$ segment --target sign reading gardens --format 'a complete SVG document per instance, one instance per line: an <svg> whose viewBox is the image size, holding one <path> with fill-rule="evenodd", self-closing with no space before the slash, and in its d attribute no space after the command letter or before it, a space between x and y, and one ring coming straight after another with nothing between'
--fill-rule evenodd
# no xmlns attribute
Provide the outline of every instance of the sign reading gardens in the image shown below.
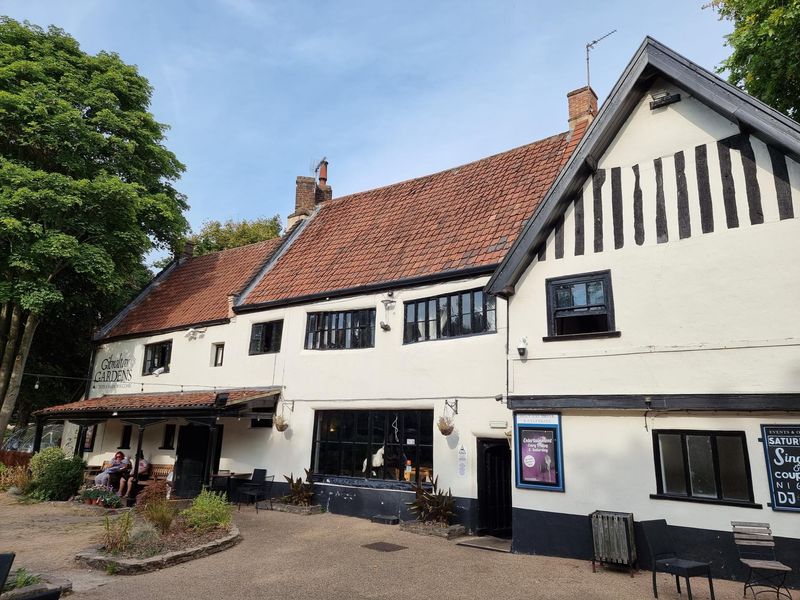
<svg viewBox="0 0 800 600"><path fill-rule="evenodd" d="M96 359L96 369L93 376L93 387L96 389L113 389L123 387L130 387L132 382L135 359L123 352L118 352L105 355L98 355Z"/></svg>
<svg viewBox="0 0 800 600"><path fill-rule="evenodd" d="M800 511L800 425L761 425L768 472L772 505L772 509L778 511Z"/></svg>

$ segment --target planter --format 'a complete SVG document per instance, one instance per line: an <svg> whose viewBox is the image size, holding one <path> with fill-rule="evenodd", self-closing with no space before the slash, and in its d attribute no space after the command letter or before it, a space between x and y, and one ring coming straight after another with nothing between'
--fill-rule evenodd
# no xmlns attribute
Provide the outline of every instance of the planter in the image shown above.
<svg viewBox="0 0 800 600"><path fill-rule="evenodd" d="M400 529L406 532L443 538L448 540L466 535L466 530L465 526L458 524L448 526L444 526L437 524L431 524L418 521L402 521L400 524Z"/></svg>
<svg viewBox="0 0 800 600"><path fill-rule="evenodd" d="M307 515L320 514L324 512L322 505L299 506L273 501L272 506L272 510L280 512L302 515Z"/></svg>
<svg viewBox="0 0 800 600"><path fill-rule="evenodd" d="M41 582L6 592L0 594L0 600L25 600L29 598L39 597L45 592L51 592L59 589L64 596L72 591L72 583L68 580L54 576L37 574L37 576L41 578Z"/></svg>
<svg viewBox="0 0 800 600"><path fill-rule="evenodd" d="M157 570L213 554L229 548L233 546L240 541L240 533L236 525L231 525L229 533L223 537L190 549L169 552L142 559L117 557L103 553L100 547L92 547L76 555L74 560L88 567L105 571L111 571L117 575L133 575Z"/></svg>

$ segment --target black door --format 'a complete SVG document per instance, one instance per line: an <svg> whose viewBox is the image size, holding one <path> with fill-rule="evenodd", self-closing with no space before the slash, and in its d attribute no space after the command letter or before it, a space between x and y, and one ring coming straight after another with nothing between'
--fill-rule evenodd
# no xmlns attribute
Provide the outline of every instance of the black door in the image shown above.
<svg viewBox="0 0 800 600"><path fill-rule="evenodd" d="M175 495L184 498L192 498L198 495L201 490L208 468L208 460L214 460L214 471L218 469L222 437L222 426L218 426L217 442L213 455L209 456L210 437L210 430L208 426L193 424L183 425L179 430L174 475Z"/></svg>
<svg viewBox="0 0 800 600"><path fill-rule="evenodd" d="M501 537L511 537L511 452L507 441L502 439L478 439L478 497L480 526L478 530L479 534Z"/></svg>

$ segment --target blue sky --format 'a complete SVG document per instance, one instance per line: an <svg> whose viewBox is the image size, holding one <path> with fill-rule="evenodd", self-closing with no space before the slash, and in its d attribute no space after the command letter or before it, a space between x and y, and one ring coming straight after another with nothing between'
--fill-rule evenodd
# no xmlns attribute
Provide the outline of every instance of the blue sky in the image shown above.
<svg viewBox="0 0 800 600"><path fill-rule="evenodd" d="M43 26L54 24L70 32L90 54L102 49L118 52L125 61L137 65L155 88L152 109L159 121L171 125L167 145L188 168L178 187L188 195L191 206L188 218L195 229L206 219L251 218L279 213L284 219L293 209L295 176L311 174L312 165L325 155L330 161L329 182L337 196L441 170L566 130L566 93L585 84L584 44L615 28L617 32L592 51L592 84L602 102L645 35L650 35L711 70L728 54L723 37L731 29L700 1L647 2L617 1L408 1L274 2L254 0L133 0L2 0L0 13Z"/></svg>

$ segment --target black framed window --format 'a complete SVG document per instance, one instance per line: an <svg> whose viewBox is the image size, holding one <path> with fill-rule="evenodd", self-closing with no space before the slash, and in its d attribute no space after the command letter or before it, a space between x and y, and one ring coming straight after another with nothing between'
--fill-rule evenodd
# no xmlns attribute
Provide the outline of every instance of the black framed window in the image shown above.
<svg viewBox="0 0 800 600"><path fill-rule="evenodd" d="M130 449L130 445L132 432L132 425L124 425L122 431L120 443L117 449Z"/></svg>
<svg viewBox="0 0 800 600"><path fill-rule="evenodd" d="M166 424L164 428L164 433L163 437L162 444L159 449L174 449L174 445L176 429L176 424Z"/></svg>
<svg viewBox="0 0 800 600"><path fill-rule="evenodd" d="M375 339L375 330L376 310L372 309L335 312L317 312L308 314L307 321L305 348L317 350L370 348L374 347Z"/></svg>
<svg viewBox="0 0 800 600"><path fill-rule="evenodd" d="M82 452L92 452L94 448L95 438L96 438L97 426L95 423L94 425L82 426L82 431L80 432L83 436L83 441Z"/></svg>
<svg viewBox="0 0 800 600"><path fill-rule="evenodd" d="M163 369L164 374L168 372L171 359L172 340L167 341L151 344L145 346L145 355L142 375L150 375L157 369Z"/></svg>
<svg viewBox="0 0 800 600"><path fill-rule="evenodd" d="M427 410L348 410L334 411L316 411L314 441L312 451L312 467L316 474L330 476L345 476L416 483L429 483L433 481L433 410Z"/></svg>
<svg viewBox="0 0 800 600"><path fill-rule="evenodd" d="M250 355L269 353L276 353L280 351L282 336L283 320L278 320L253 324L251 331L249 350Z"/></svg>
<svg viewBox="0 0 800 600"><path fill-rule="evenodd" d="M719 501L739 503L753 503L754 499L745 432L739 431L654 430L653 435L655 466L658 496L701 501Z"/></svg>
<svg viewBox="0 0 800 600"><path fill-rule="evenodd" d="M213 345L213 363L212 363L214 367L219 367L223 365L224 353L224 343L218 343Z"/></svg>
<svg viewBox="0 0 800 600"><path fill-rule="evenodd" d="M548 319L548 336L552 337L615 332L615 321L610 271L603 271L572 276L546 279Z"/></svg>
<svg viewBox="0 0 800 600"><path fill-rule="evenodd" d="M404 303L404 343L408 343L492 332L496 331L496 297L485 294L481 288L467 291L416 300Z"/></svg>

